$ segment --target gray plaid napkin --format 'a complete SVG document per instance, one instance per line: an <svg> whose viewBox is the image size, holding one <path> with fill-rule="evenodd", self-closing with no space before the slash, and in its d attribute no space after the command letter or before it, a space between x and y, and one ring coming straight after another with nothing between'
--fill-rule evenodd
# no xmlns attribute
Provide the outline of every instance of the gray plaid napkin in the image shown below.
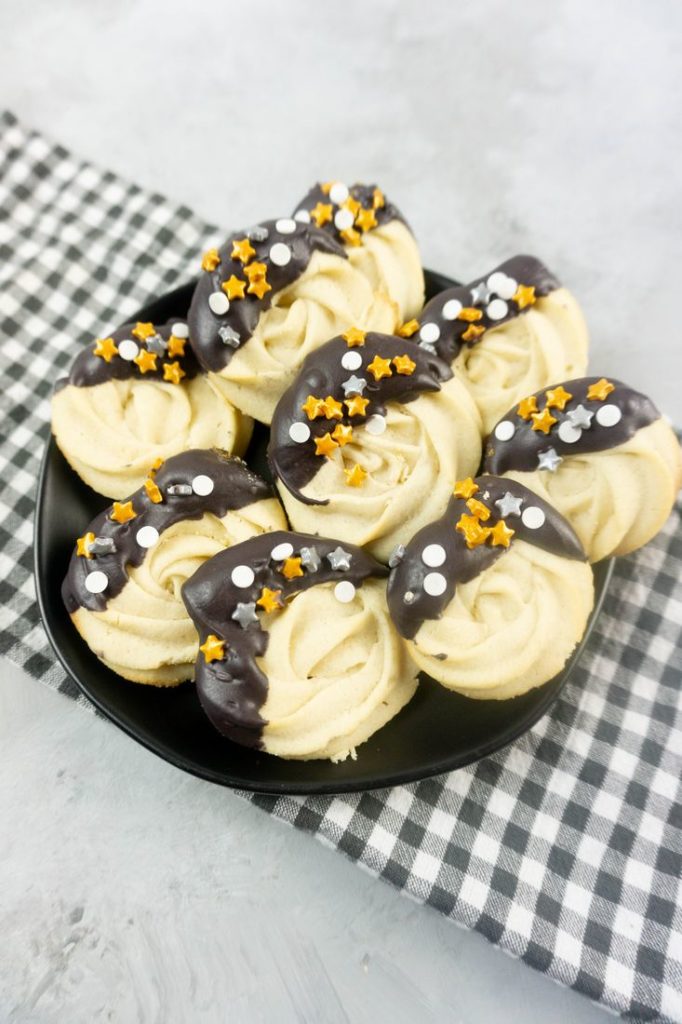
<svg viewBox="0 0 682 1024"><path fill-rule="evenodd" d="M252 797L260 807L331 844L410 895L473 929L535 968L638 1021L682 1021L682 694L682 534L679 507L659 537L634 557L619 562L603 612L581 664L550 714L514 745L468 769L417 784L359 795L305 799ZM75 698L79 692L57 667L39 623L32 580L31 517L41 449L48 432L48 398L54 379L91 336L124 320L152 294L165 291L195 271L198 252L218 233L187 210L73 158L67 151L22 128L10 114L0 115L0 333L3 357L0 372L0 651L35 676Z"/></svg>

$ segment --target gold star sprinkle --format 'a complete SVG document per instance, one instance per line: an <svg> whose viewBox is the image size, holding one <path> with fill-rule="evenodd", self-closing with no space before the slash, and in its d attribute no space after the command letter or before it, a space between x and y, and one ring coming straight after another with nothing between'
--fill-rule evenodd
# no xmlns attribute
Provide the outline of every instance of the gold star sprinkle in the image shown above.
<svg viewBox="0 0 682 1024"><path fill-rule="evenodd" d="M320 184L320 189L325 195L329 195L329 194L334 183L333 181L330 181Z"/></svg>
<svg viewBox="0 0 682 1024"><path fill-rule="evenodd" d="M245 238L233 241L231 255L231 259L238 260L243 264L247 264L256 255L256 251L251 244L248 238Z"/></svg>
<svg viewBox="0 0 682 1024"><path fill-rule="evenodd" d="M221 260L218 249L216 247L208 250L202 255L201 266L204 271L211 272L220 264Z"/></svg>
<svg viewBox="0 0 682 1024"><path fill-rule="evenodd" d="M480 522L476 517L464 514L462 514L456 525L455 529L463 534L465 540L468 548L471 549L484 544L491 532L491 528L481 526Z"/></svg>
<svg viewBox="0 0 682 1024"><path fill-rule="evenodd" d="M517 415L525 420L529 421L533 413L537 413L537 399L535 395L531 395L520 402L517 409Z"/></svg>
<svg viewBox="0 0 682 1024"><path fill-rule="evenodd" d="M246 281L232 274L229 279L220 285L230 301L236 298L245 298Z"/></svg>
<svg viewBox="0 0 682 1024"><path fill-rule="evenodd" d="M479 487L471 477L467 477L466 479L456 482L454 486L453 493L454 496L461 499L468 499L478 492Z"/></svg>
<svg viewBox="0 0 682 1024"><path fill-rule="evenodd" d="M490 534L490 539L493 546L502 546L506 548L510 547L510 542L516 531L507 527L505 520L501 519L492 528Z"/></svg>
<svg viewBox="0 0 682 1024"><path fill-rule="evenodd" d="M332 438L331 434L328 432L321 436L322 437L315 438L316 449L315 454L319 456L323 456L330 458L332 454L339 446L336 441Z"/></svg>
<svg viewBox="0 0 682 1024"><path fill-rule="evenodd" d="M457 318L466 322L471 323L482 319L483 315L482 311L480 309L473 307L463 307L458 314Z"/></svg>
<svg viewBox="0 0 682 1024"><path fill-rule="evenodd" d="M313 395L309 395L305 402L301 407L301 410L305 412L309 420L313 420L320 416L324 415L325 402L321 399L317 398Z"/></svg>
<svg viewBox="0 0 682 1024"><path fill-rule="evenodd" d="M606 379L602 377L600 380L588 387L587 395L587 399L604 401L609 394L615 390L615 385Z"/></svg>
<svg viewBox="0 0 682 1024"><path fill-rule="evenodd" d="M251 281L247 289L248 294L255 294L261 301L266 293L271 290L271 286L264 277L259 277L251 280Z"/></svg>
<svg viewBox="0 0 682 1024"><path fill-rule="evenodd" d="M352 426L339 423L336 426L332 434L332 437L341 448L352 440L353 429Z"/></svg>
<svg viewBox="0 0 682 1024"><path fill-rule="evenodd" d="M313 220L318 228L322 227L326 223L331 222L333 213L333 208L332 204L325 204L319 201L314 208L310 212L311 219Z"/></svg>
<svg viewBox="0 0 682 1024"><path fill-rule="evenodd" d="M552 426L558 421L551 413L548 407L539 412L534 413L531 415L532 423L532 430L540 432L544 434L549 434Z"/></svg>
<svg viewBox="0 0 682 1024"><path fill-rule="evenodd" d="M406 354L394 357L392 361L397 373L403 375L411 375L416 368L416 363Z"/></svg>
<svg viewBox="0 0 682 1024"><path fill-rule="evenodd" d="M170 357L184 357L185 353L186 339L179 338L171 334L168 340L168 347L167 352Z"/></svg>
<svg viewBox="0 0 682 1024"><path fill-rule="evenodd" d="M163 379L174 384L179 384L186 374L178 361L163 364Z"/></svg>
<svg viewBox="0 0 682 1024"><path fill-rule="evenodd" d="M132 501L128 501L123 503L117 501L113 501L112 510L110 514L111 519L121 524L126 522L136 517L136 513L133 507Z"/></svg>
<svg viewBox="0 0 682 1024"><path fill-rule="evenodd" d="M342 419L343 415L343 410L342 403L329 394L323 401L323 409L325 417L332 419Z"/></svg>
<svg viewBox="0 0 682 1024"><path fill-rule="evenodd" d="M149 352L148 350L142 349L138 354L133 361L138 367L141 373L144 374L150 371L156 371L157 367L157 357L156 353Z"/></svg>
<svg viewBox="0 0 682 1024"><path fill-rule="evenodd" d="M362 208L360 202L356 198L351 195L349 195L342 205L343 208L348 209L352 213L354 218L356 217Z"/></svg>
<svg viewBox="0 0 682 1024"><path fill-rule="evenodd" d="M358 395L345 400L345 404L347 408L349 416L364 415L366 408L369 403L369 399L363 397Z"/></svg>
<svg viewBox="0 0 682 1024"><path fill-rule="evenodd" d="M349 486L358 487L362 486L367 477L367 473L359 464L355 464L352 469L343 469L346 476L346 485Z"/></svg>
<svg viewBox="0 0 682 1024"><path fill-rule="evenodd" d="M209 634L204 643L198 648L203 653L206 663L223 659L225 654L225 642L220 639L214 634Z"/></svg>
<svg viewBox="0 0 682 1024"><path fill-rule="evenodd" d="M365 344L366 332L354 327L350 327L342 336L347 343L349 348L362 346Z"/></svg>
<svg viewBox="0 0 682 1024"><path fill-rule="evenodd" d="M360 233L353 228L348 228L339 232L341 238L347 245L358 246L362 245L362 237Z"/></svg>
<svg viewBox="0 0 682 1024"><path fill-rule="evenodd" d="M375 215L374 210L362 208L357 214L354 222L361 231L366 232L378 226L378 222Z"/></svg>
<svg viewBox="0 0 682 1024"><path fill-rule="evenodd" d="M151 478L144 481L144 488L149 499L155 504L163 502L162 492L156 483Z"/></svg>
<svg viewBox="0 0 682 1024"><path fill-rule="evenodd" d="M256 603L259 607L263 608L266 613L270 613L283 607L282 594L281 590L273 590L267 587L264 587Z"/></svg>
<svg viewBox="0 0 682 1024"><path fill-rule="evenodd" d="M135 337L139 340L143 341L152 336L156 333L156 329L153 323L149 322L137 322L131 333Z"/></svg>
<svg viewBox="0 0 682 1024"><path fill-rule="evenodd" d="M284 577L289 580L299 577L303 577L304 573L302 566L302 561L301 557L290 557L285 559L282 566L279 570Z"/></svg>
<svg viewBox="0 0 682 1024"><path fill-rule="evenodd" d="M103 358L107 363L111 362L112 358L118 354L118 349L115 343L111 337L103 339L97 339L93 351L94 355Z"/></svg>
<svg viewBox="0 0 682 1024"><path fill-rule="evenodd" d="M385 198L383 193L380 188L376 187L373 192L373 203L374 209L379 209L385 207Z"/></svg>
<svg viewBox="0 0 682 1024"><path fill-rule="evenodd" d="M561 384L556 388L545 391L546 401L546 408L556 408L563 411L566 404L572 399L573 395L565 390Z"/></svg>
<svg viewBox="0 0 682 1024"><path fill-rule="evenodd" d="M534 304L537 300L535 294L535 286L527 286L520 284L511 299L518 305L519 309L523 309Z"/></svg>
<svg viewBox="0 0 682 1024"><path fill-rule="evenodd" d="M163 457L160 456L155 459L150 468L149 474L152 478L161 467L163 465L164 461Z"/></svg>
<svg viewBox="0 0 682 1024"><path fill-rule="evenodd" d="M388 377L392 376L392 372L390 363L390 359L381 358L379 355L375 355L374 359L368 365L366 369L371 373L376 381L378 381L384 377Z"/></svg>
<svg viewBox="0 0 682 1024"><path fill-rule="evenodd" d="M244 266L243 271L248 280L252 281L256 279L265 278L267 273L267 264L257 261L245 267Z"/></svg>
<svg viewBox="0 0 682 1024"><path fill-rule="evenodd" d="M92 532L87 532L85 535L77 539L76 544L76 552L77 556L82 556L88 558L94 557L90 553L89 548L95 539L95 534Z"/></svg>
<svg viewBox="0 0 682 1024"><path fill-rule="evenodd" d="M420 326L419 321L415 319L411 319L399 327L397 331L398 336L405 338L409 338L416 333Z"/></svg>
<svg viewBox="0 0 682 1024"><path fill-rule="evenodd" d="M485 333L485 328L471 323L466 330L461 336L462 340L468 342L477 340L482 335Z"/></svg>
<svg viewBox="0 0 682 1024"><path fill-rule="evenodd" d="M490 516L490 509L482 502L475 498L470 498L467 502L467 507L473 516L482 521L487 521Z"/></svg>

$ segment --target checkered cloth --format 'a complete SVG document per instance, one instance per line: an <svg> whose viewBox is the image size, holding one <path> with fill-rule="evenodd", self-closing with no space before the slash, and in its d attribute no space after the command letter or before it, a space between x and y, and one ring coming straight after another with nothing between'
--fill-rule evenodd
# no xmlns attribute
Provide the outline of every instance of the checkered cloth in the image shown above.
<svg viewBox="0 0 682 1024"><path fill-rule="evenodd" d="M601 616L582 661L551 713L514 745L468 769L409 786L357 795L305 799L251 797L261 808L331 844L405 892L480 933L532 966L637 1021L682 1021L682 730L681 726L682 536L679 507L659 536L635 556L619 562ZM165 291L195 272L198 253L218 232L188 211L78 160L5 115L0 120L0 302L2 359L0 441L0 651L38 678L87 704L56 664L39 623L32 579L31 518L41 450L48 433L48 398L54 380L87 339L125 319L151 295Z"/></svg>

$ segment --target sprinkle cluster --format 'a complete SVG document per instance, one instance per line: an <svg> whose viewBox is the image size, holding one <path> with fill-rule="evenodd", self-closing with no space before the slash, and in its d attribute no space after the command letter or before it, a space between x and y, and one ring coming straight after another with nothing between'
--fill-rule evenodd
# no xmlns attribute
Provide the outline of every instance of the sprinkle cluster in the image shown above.
<svg viewBox="0 0 682 1024"><path fill-rule="evenodd" d="M130 336L117 341L111 336L97 339L91 352L109 365L116 359L136 366L141 376L151 372L161 371L163 381L178 385L187 374L180 360L184 357L189 333L186 323L173 323L169 337L165 339L152 322L137 322L130 331ZM157 364L161 358L161 365Z"/></svg>
<svg viewBox="0 0 682 1024"><path fill-rule="evenodd" d="M359 246L363 244L363 236L380 225L376 214L387 206L383 192L378 187L368 190L356 185L350 189L343 182L330 182L319 185L319 190L312 191L322 195L309 210L304 204L296 212L294 216L297 221L304 223L314 223L318 228L333 227L337 238L343 243L350 246Z"/></svg>

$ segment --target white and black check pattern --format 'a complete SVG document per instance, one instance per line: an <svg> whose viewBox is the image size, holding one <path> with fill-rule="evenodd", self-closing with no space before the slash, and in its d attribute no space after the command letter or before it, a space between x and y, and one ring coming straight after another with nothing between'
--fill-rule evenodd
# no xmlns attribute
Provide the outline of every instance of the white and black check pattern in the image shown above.
<svg viewBox="0 0 682 1024"><path fill-rule="evenodd" d="M470 768L418 784L358 795L308 799L252 797L261 808L324 840L407 893L469 927L541 971L636 1021L682 1022L682 533L679 506L662 533L637 555L619 562L600 618L581 663L550 715L512 746ZM87 339L120 323L148 298L180 283L195 271L199 250L216 237L216 229L182 208L73 158L67 151L20 127L11 115L0 116L0 334L2 346L0 452L0 651L33 674L87 705L55 663L39 622L32 579L32 501L49 417L48 400L53 381Z"/></svg>

